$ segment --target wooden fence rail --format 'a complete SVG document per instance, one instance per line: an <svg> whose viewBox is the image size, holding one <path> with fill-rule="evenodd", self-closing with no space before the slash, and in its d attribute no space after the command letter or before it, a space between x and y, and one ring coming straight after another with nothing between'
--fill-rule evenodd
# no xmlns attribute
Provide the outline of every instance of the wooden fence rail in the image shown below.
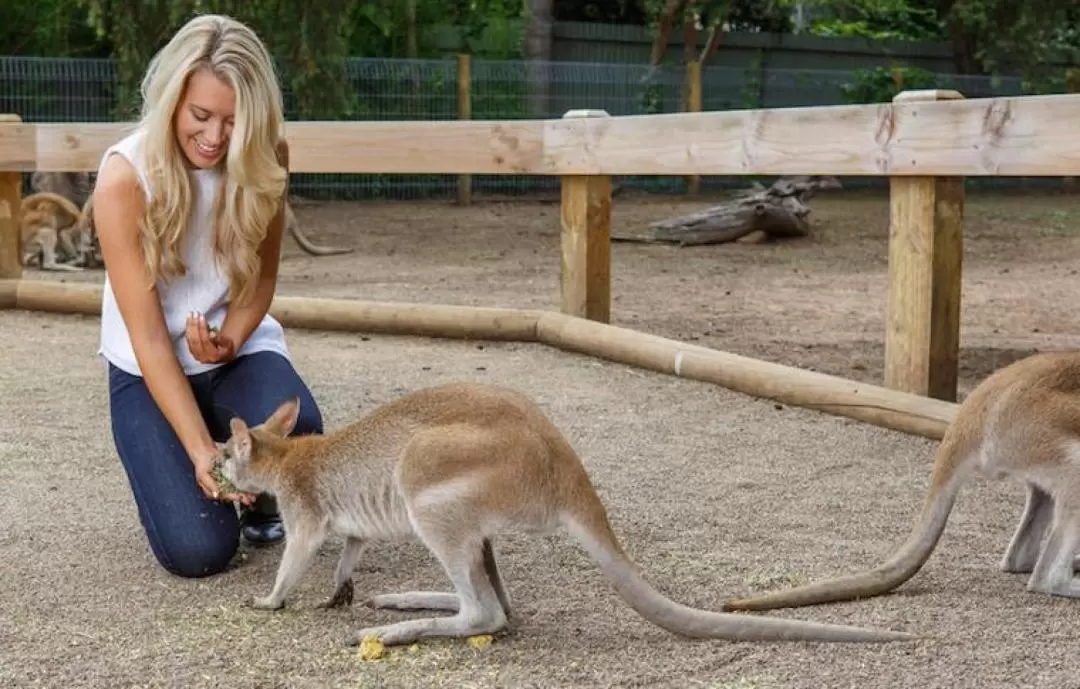
<svg viewBox="0 0 1080 689"><path fill-rule="evenodd" d="M465 185L470 174L557 175L562 177L561 313L604 324L610 321L611 175L874 175L891 177L888 314L885 334L885 388L948 401L956 400L964 191L965 176L1080 176L1080 137L1074 131L1080 119L1080 94L967 100L953 91L911 91L883 104L610 117L603 111L573 110L561 119L496 121L290 122L286 125L293 173L383 173L460 175ZM0 207L17 216L20 173L28 171L95 171L104 150L131 130L131 123L24 123L0 115ZM22 273L14 222L0 217L0 280L9 281L1 294L15 295ZM0 306L19 302L14 296L0 299Z"/></svg>

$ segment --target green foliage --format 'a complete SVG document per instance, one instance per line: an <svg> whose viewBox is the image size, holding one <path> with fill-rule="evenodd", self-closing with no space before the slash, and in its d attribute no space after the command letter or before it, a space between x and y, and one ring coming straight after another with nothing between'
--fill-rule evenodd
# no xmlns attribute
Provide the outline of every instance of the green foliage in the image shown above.
<svg viewBox="0 0 1080 689"><path fill-rule="evenodd" d="M614 24L641 25L646 24L646 13L644 3L639 0L553 0L553 17L558 21L591 22Z"/></svg>
<svg viewBox="0 0 1080 689"><path fill-rule="evenodd" d="M726 20L729 31L747 31L752 32L789 33L793 27L791 18L792 12L785 2L775 0L763 2L757 1L740 0L727 3L727 9Z"/></svg>
<svg viewBox="0 0 1080 689"><path fill-rule="evenodd" d="M109 45L99 39L87 22L85 13L80 6L79 0L38 0L31 2L24 0L8 0L0 3L0 54L44 56L57 55L66 55L74 57L103 57L109 54Z"/></svg>
<svg viewBox="0 0 1080 689"><path fill-rule="evenodd" d="M131 119L137 115L140 107L139 89L142 77L151 57L167 39L181 11L180 3L171 4L165 0L75 0L87 13L87 23L94 31L98 39L111 44L118 75L117 100L115 116L122 119Z"/></svg>
<svg viewBox="0 0 1080 689"><path fill-rule="evenodd" d="M447 24L458 28L460 37L456 51L489 58L504 57L517 57L521 55L524 28L527 18L527 3L522 0L424 0L430 9L430 25Z"/></svg>
<svg viewBox="0 0 1080 689"><path fill-rule="evenodd" d="M140 109L139 85L152 56L195 13L224 13L245 22L258 33L277 60L281 80L294 117L306 119L350 118L359 106L347 77L347 60L353 56L401 57L408 51L407 37L415 33L417 57L441 57L459 51L500 58L520 57L525 7L521 0L415 0L415 15L409 15L402 0L323 0L318 3L298 3L285 0L262 0L257 3L240 0L37 0L15 0L0 4L0 53L16 54L112 56L118 71L116 118L132 119Z"/></svg>
<svg viewBox="0 0 1080 689"><path fill-rule="evenodd" d="M1027 78L1038 78L1043 66L1054 60L1075 62L1080 55L1080 34L1076 27L1080 19L1080 8L1077 3L1064 0L1026 0L1022 3L1011 0L955 0L952 4L951 17L961 25L965 32L977 39L974 56L988 73L998 71L1005 67L1013 67Z"/></svg>
<svg viewBox="0 0 1080 689"><path fill-rule="evenodd" d="M815 17L811 23L810 33L824 37L857 37L879 40L933 41L946 39L945 26L937 11L938 1L927 0L811 0L809 4Z"/></svg>
<svg viewBox="0 0 1080 689"><path fill-rule="evenodd" d="M1053 72L1060 72L1060 66L1080 60L1080 3L1069 0L802 0L812 16L810 31L817 35L917 41L947 41L951 43L959 71L991 74L1005 72L1018 73L1033 84L1054 78ZM797 0L782 0L791 8Z"/></svg>
<svg viewBox="0 0 1080 689"><path fill-rule="evenodd" d="M907 90L935 88L935 74L920 68L904 66L895 66L890 68L882 67L854 70L852 81L843 85L841 91L846 103L863 104L889 102L901 91Z"/></svg>

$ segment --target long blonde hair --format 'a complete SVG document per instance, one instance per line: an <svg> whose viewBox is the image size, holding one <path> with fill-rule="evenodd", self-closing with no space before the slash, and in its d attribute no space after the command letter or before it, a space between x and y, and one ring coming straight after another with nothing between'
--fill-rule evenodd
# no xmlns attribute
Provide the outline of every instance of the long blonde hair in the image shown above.
<svg viewBox="0 0 1080 689"><path fill-rule="evenodd" d="M186 231L192 195L185 158L177 142L173 118L191 74L204 68L233 87L236 99L235 121L224 163L224 171L214 204L214 255L228 279L230 299L242 302L253 295L261 265L257 251L282 200L287 174L277 157L277 143L285 135L282 96L268 51L253 31L242 23L223 15L202 14L188 21L152 59L142 82L143 107L139 124L143 131L143 147L152 197L140 222L141 241L152 280L169 279L187 272L178 249Z"/></svg>

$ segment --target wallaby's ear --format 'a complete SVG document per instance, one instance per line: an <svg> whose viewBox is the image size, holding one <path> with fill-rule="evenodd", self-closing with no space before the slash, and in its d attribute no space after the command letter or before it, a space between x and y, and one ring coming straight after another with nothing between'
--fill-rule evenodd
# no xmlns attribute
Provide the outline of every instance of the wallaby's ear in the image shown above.
<svg viewBox="0 0 1080 689"><path fill-rule="evenodd" d="M230 421L230 429L232 436L229 442L233 443L236 450L242 457L246 457L250 455L252 442L248 426L240 417L233 417Z"/></svg>
<svg viewBox="0 0 1080 689"><path fill-rule="evenodd" d="M236 436L246 435L248 431L247 425L241 417L233 417L230 421L230 430L233 435Z"/></svg>
<svg viewBox="0 0 1080 689"><path fill-rule="evenodd" d="M263 424L266 430L282 437L290 435L294 429L298 419L300 407L300 402L299 397L295 397L281 404L276 411Z"/></svg>

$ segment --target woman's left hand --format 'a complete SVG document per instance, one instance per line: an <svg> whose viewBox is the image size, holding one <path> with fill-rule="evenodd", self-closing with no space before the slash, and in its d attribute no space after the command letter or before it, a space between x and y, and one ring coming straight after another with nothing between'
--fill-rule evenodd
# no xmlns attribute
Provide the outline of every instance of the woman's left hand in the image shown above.
<svg viewBox="0 0 1080 689"><path fill-rule="evenodd" d="M210 327L202 314L193 313L188 316L187 322L186 337L188 347L195 359L203 363L220 363L230 360L235 354L234 345L230 339L222 335L215 329Z"/></svg>

